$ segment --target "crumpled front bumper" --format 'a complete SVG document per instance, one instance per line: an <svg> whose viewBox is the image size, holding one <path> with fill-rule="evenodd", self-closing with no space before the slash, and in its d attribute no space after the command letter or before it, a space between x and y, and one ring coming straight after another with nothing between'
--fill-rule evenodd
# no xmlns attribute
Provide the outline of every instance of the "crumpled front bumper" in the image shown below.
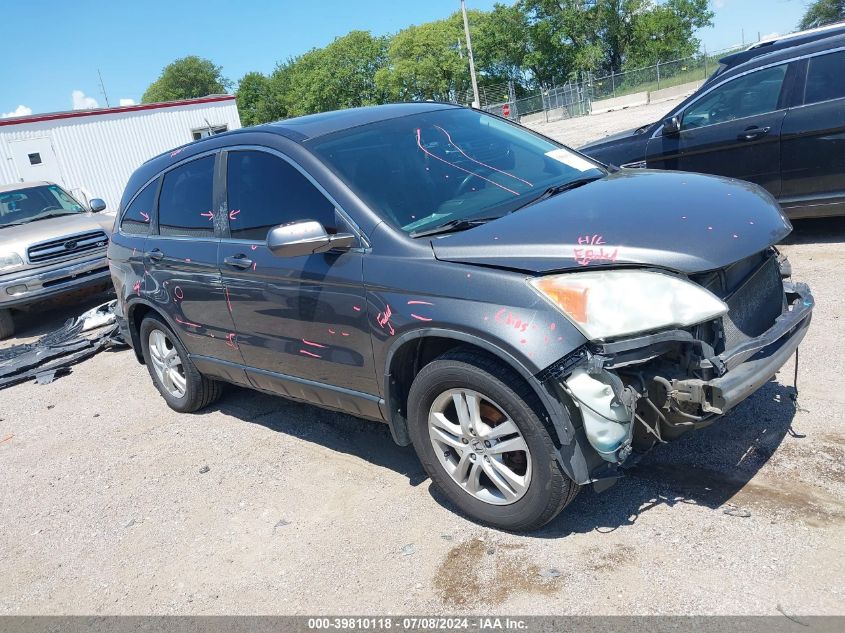
<svg viewBox="0 0 845 633"><path fill-rule="evenodd" d="M692 379L670 381L673 388L667 395L679 403L694 403L700 405L703 411L718 415L724 414L758 390L778 371L795 352L808 331L814 305L814 299L807 284L799 283L785 283L784 288L789 306L768 330L761 335L746 342L711 359L720 376L708 381Z"/></svg>

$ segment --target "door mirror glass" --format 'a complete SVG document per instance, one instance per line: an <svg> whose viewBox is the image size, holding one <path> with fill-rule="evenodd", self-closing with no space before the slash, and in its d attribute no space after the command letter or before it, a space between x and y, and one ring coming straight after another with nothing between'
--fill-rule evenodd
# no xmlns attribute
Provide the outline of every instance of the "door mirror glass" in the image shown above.
<svg viewBox="0 0 845 633"><path fill-rule="evenodd" d="M681 129L681 117L678 115L677 115L667 118L663 122L663 135L671 135L678 134Z"/></svg>
<svg viewBox="0 0 845 633"><path fill-rule="evenodd" d="M352 247L355 243L355 235L342 233L329 235L319 222L311 220L303 220L297 222L278 226L270 230L267 237L267 247L276 255L282 257L295 257L324 252L334 249L346 249Z"/></svg>
<svg viewBox="0 0 845 633"><path fill-rule="evenodd" d="M90 200L90 208L92 212L97 213L102 211L106 209L106 203L102 199L94 198Z"/></svg>

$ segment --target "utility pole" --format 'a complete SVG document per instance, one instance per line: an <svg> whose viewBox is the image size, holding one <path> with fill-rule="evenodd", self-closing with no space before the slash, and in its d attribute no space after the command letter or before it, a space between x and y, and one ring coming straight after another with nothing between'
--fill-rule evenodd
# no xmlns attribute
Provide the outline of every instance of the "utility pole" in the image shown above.
<svg viewBox="0 0 845 633"><path fill-rule="evenodd" d="M473 107L480 108L480 101L472 49L470 32L466 8L465 0L461 0L461 7L463 18L469 64L472 84L474 97Z"/></svg>
<svg viewBox="0 0 845 633"><path fill-rule="evenodd" d="M101 91L103 95L104 99L106 103L106 107L110 107L109 101L104 85L101 73L99 67L97 70L98 74Z"/></svg>

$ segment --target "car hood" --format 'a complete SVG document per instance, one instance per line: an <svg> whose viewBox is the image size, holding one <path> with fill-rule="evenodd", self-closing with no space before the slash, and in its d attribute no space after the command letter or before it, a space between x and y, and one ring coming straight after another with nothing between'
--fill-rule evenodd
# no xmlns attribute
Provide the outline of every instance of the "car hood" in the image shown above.
<svg viewBox="0 0 845 633"><path fill-rule="evenodd" d="M685 273L695 273L724 267L776 243L790 233L792 227L773 198L760 187L746 182L726 178L670 171L622 170L604 178L524 208L514 213L472 229L433 238L431 242L435 255L439 260L504 268L535 273L626 265L653 266Z"/></svg>

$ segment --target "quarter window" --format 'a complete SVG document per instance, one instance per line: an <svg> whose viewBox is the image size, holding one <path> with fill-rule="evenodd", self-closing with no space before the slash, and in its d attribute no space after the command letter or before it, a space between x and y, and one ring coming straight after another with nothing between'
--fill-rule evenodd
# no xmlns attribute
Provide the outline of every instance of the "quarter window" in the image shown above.
<svg viewBox="0 0 845 633"><path fill-rule="evenodd" d="M158 180L156 179L141 190L126 210L121 223L120 228L123 233L138 235L145 235L149 233L151 219L155 202L155 197L158 185Z"/></svg>
<svg viewBox="0 0 845 633"><path fill-rule="evenodd" d="M686 129L700 127L777 111L781 92L788 64L785 64L757 71L735 79L715 89L695 103L684 113L682 129Z"/></svg>
<svg viewBox="0 0 845 633"><path fill-rule="evenodd" d="M210 237L214 235L213 184L214 156L208 156L185 164L166 173L163 180L158 209L159 234L165 236Z"/></svg>
<svg viewBox="0 0 845 633"><path fill-rule="evenodd" d="M804 104L811 104L845 97L845 51L841 51L811 58L808 66Z"/></svg>
<svg viewBox="0 0 845 633"><path fill-rule="evenodd" d="M301 220L315 220L321 223L329 233L337 233L337 225L335 207L306 177L288 162L267 152L255 151L233 151L228 153L227 166L227 192L231 238L250 240L264 240L272 227Z"/></svg>

